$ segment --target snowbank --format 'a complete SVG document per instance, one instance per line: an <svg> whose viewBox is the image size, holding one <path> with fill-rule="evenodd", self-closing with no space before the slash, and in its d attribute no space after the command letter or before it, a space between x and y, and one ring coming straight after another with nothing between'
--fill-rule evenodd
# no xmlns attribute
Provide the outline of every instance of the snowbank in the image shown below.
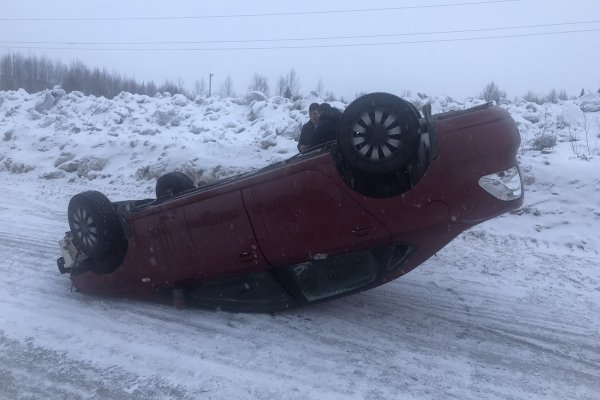
<svg viewBox="0 0 600 400"><path fill-rule="evenodd" d="M0 136L4 141L0 154L0 169L13 173L32 173L43 179L104 179L123 182L150 181L167 171L178 170L186 172L197 181L209 181L263 166L291 156L296 153L296 141L302 124L307 117L305 101L293 102L281 98L261 99L237 103L229 99L207 98L192 102L181 96L160 95L153 97L123 93L111 100L82 95L79 91L59 97L47 91L30 95L22 90L15 92L0 92Z"/></svg>

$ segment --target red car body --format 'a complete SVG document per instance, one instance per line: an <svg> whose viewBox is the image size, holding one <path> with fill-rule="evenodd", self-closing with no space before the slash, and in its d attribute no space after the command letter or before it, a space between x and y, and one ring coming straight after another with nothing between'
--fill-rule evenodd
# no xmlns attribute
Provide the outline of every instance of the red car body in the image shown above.
<svg viewBox="0 0 600 400"><path fill-rule="evenodd" d="M335 142L258 171L191 190L164 201L123 202L114 206L126 210L119 213L127 235L126 250L118 267L110 273L98 273L74 266L68 269L73 284L80 292L130 297L178 296L188 303L246 310L272 310L332 298L372 288L397 278L417 267L465 230L479 223L519 207L523 201L519 176L515 198L500 199L487 192L478 182L486 175L517 168L516 154L520 143L520 135L511 116L503 108L488 105L469 110L435 115L430 121L437 152L415 185L397 195L373 197L355 190L340 170Z"/></svg>

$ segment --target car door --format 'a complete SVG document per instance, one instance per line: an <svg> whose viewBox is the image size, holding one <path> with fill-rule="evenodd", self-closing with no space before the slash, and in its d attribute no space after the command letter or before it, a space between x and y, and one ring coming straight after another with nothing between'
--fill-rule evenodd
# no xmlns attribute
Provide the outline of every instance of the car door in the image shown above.
<svg viewBox="0 0 600 400"><path fill-rule="evenodd" d="M262 251L267 260L274 265L287 265L311 259L326 257L330 254L338 254L389 242L390 234L382 224L372 215L343 192L333 180L318 170L306 170L283 177L256 184L242 190L244 202Z"/></svg>
<svg viewBox="0 0 600 400"><path fill-rule="evenodd" d="M196 263L193 273L195 278L206 279L213 279L244 274L261 270L268 265L260 250L242 201L242 197L239 189L229 192L220 194L189 203L184 208L186 224L191 240Z"/></svg>
<svg viewBox="0 0 600 400"><path fill-rule="evenodd" d="M131 261L134 265L140 278L146 280L153 285L164 286L170 286L178 281L187 279L197 264L188 230L186 226L184 211L182 207L174 206L164 206L150 211L137 214L130 220L133 239L130 243L129 254L135 254Z"/></svg>

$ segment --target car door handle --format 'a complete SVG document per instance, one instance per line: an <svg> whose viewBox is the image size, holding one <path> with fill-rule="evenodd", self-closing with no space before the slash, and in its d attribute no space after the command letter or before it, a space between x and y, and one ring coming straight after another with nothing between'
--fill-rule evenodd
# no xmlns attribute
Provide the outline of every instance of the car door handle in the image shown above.
<svg viewBox="0 0 600 400"><path fill-rule="evenodd" d="M367 226L363 225L358 225L353 228L352 232L355 236L359 236L359 237L368 235L369 234L369 230Z"/></svg>
<svg viewBox="0 0 600 400"><path fill-rule="evenodd" d="M249 262L253 261L256 257L255 253L247 251L244 251L239 254L239 257L242 262Z"/></svg>

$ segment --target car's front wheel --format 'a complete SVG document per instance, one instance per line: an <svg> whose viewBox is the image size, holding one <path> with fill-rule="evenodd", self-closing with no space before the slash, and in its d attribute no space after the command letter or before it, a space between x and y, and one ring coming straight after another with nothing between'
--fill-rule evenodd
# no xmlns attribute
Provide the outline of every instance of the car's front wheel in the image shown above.
<svg viewBox="0 0 600 400"><path fill-rule="evenodd" d="M337 141L339 150L346 162L360 172L375 175L387 174L403 169L414 156L417 151L419 143L419 112L411 103L391 94L385 93L372 93L361 97L350 104L344 112L338 126Z"/></svg>
<svg viewBox="0 0 600 400"><path fill-rule="evenodd" d="M118 249L124 238L123 230L119 221L117 214L108 198L100 192L94 191L86 191L73 196L70 201L68 207L68 220L75 245L82 252L92 258L99 258L105 256Z"/></svg>

